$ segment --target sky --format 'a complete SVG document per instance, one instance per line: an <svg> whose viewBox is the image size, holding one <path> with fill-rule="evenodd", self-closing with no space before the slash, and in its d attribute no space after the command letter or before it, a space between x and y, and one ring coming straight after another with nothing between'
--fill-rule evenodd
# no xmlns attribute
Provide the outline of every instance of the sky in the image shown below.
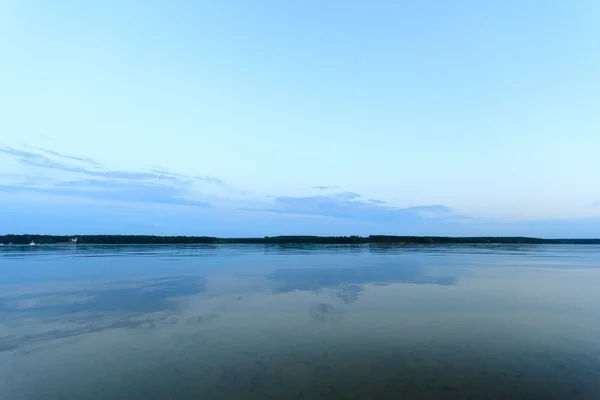
<svg viewBox="0 0 600 400"><path fill-rule="evenodd" d="M84 234L91 233L239 236L291 234L340 235L356 234L533 236L544 237L600 237L600 46L600 3L595 0L549 1L545 0L369 1L338 0L289 2L270 0L234 1L74 1L0 0L0 233Z"/></svg>

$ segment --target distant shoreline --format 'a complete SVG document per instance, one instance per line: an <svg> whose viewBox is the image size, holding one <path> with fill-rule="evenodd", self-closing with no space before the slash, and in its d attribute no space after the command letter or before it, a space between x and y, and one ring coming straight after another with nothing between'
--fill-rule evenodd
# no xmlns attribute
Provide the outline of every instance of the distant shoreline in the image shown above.
<svg viewBox="0 0 600 400"><path fill-rule="evenodd" d="M276 236L256 238L223 238L203 236L165 236L143 235L75 235L71 236L26 234L20 235L12 235L0 235L0 241L3 245L54 244L75 245L68 242L72 238L77 237L77 244L337 244L402 245L425 244L431 245L442 244L600 244L600 239L547 239L528 237L453 237L431 236L399 236L381 235L359 236Z"/></svg>

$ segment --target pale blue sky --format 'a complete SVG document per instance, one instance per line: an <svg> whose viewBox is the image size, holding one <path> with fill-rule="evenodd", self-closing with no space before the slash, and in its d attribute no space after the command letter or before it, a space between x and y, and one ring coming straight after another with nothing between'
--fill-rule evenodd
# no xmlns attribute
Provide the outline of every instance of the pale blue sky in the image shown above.
<svg viewBox="0 0 600 400"><path fill-rule="evenodd" d="M393 233L397 234L581 236L600 236L600 2L593 0L553 1L172 1L7 1L0 3L0 232L63 233L138 233L214 235L337 234Z"/></svg>

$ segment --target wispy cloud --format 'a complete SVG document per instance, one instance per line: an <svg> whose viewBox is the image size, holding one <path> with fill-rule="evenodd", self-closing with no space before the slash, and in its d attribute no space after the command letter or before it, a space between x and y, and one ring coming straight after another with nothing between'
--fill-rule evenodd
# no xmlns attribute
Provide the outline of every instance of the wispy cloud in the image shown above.
<svg viewBox="0 0 600 400"><path fill-rule="evenodd" d="M273 197L272 207L266 208L245 209L251 211L259 211L289 214L311 215L353 219L375 222L396 223L413 223L423 219L434 217L443 218L452 214L451 208L440 205L433 205L404 208L391 207L378 202L358 200L361 196L357 193L351 192L342 192L338 194L301 197L295 197L285 196Z"/></svg>
<svg viewBox="0 0 600 400"><path fill-rule="evenodd" d="M69 163L56 160L41 153L38 153L16 149L9 147L0 148L0 152L16 157L23 164L29 166L74 173L86 175L91 177L108 178L137 180L150 179L175 180L191 180L195 179L208 180L212 180L216 182L223 182L217 178L207 177L195 178L160 170L155 169L149 172L136 172L106 169L99 163L93 160L70 156L57 153L60 158L76 161L83 161L84 163L93 165L95 167L76 165ZM46 150L43 151L47 153L53 154Z"/></svg>
<svg viewBox="0 0 600 400"><path fill-rule="evenodd" d="M206 202L195 199L190 199L185 196L187 189L199 181L216 185L225 184L221 179L207 176L190 176L171 172L158 167L153 167L146 171L124 171L105 168L101 163L91 159L67 155L50 150L42 149L38 152L29 151L7 147L2 147L0 152L16 158L22 165L46 170L69 173L67 178L62 177L59 181L38 183L34 180L27 184L23 183L0 186L0 190L6 192L39 192L106 200L133 202L148 202L181 205L207 207L211 205Z"/></svg>
<svg viewBox="0 0 600 400"><path fill-rule="evenodd" d="M86 180L80 181L66 182L58 185L57 189L63 189L65 193L72 195L77 193L78 191L87 197L108 200L135 202L144 202L205 207L210 207L210 203L185 198L185 188L160 183L144 182L118 182L102 180Z"/></svg>
<svg viewBox="0 0 600 400"><path fill-rule="evenodd" d="M330 190L335 189L338 187L336 186L311 186L311 188L319 190Z"/></svg>
<svg viewBox="0 0 600 400"><path fill-rule="evenodd" d="M89 158L84 158L67 155L54 151L42 148L37 148L41 151L45 153L59 157L68 160L72 160L86 163L97 166L101 166L101 163L98 162Z"/></svg>
<svg viewBox="0 0 600 400"><path fill-rule="evenodd" d="M225 184L225 181L219 178L208 176L195 176L194 178L198 180L200 180L218 185L222 185Z"/></svg>
<svg viewBox="0 0 600 400"><path fill-rule="evenodd" d="M351 200L356 199L361 197L361 195L357 193L353 192L341 192L334 195L333 196L337 198L347 200Z"/></svg>
<svg viewBox="0 0 600 400"><path fill-rule="evenodd" d="M148 170L157 175L154 175L161 178L167 178L189 180L194 179L211 183L219 185L224 185L225 181L219 178L210 176L203 175L191 176L170 172L161 167L157 166L153 166Z"/></svg>
<svg viewBox="0 0 600 400"><path fill-rule="evenodd" d="M381 200L373 199L368 199L368 203L369 202L373 204L387 204L387 202Z"/></svg>
<svg viewBox="0 0 600 400"><path fill-rule="evenodd" d="M418 215L422 217L433 218L445 217L451 214L452 210L449 207L441 205L428 205L426 206L420 206L405 208L402 210L418 213Z"/></svg>

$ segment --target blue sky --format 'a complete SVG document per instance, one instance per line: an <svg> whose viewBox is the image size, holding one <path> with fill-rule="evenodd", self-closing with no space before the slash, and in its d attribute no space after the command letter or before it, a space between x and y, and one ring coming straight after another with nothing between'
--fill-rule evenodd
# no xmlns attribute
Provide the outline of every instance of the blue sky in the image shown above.
<svg viewBox="0 0 600 400"><path fill-rule="evenodd" d="M600 113L600 23L600 3L594 0L548 1L269 1L25 1L7 0L0 7L0 233L140 233L217 235L336 234L529 235L547 237L600 237Z"/></svg>

